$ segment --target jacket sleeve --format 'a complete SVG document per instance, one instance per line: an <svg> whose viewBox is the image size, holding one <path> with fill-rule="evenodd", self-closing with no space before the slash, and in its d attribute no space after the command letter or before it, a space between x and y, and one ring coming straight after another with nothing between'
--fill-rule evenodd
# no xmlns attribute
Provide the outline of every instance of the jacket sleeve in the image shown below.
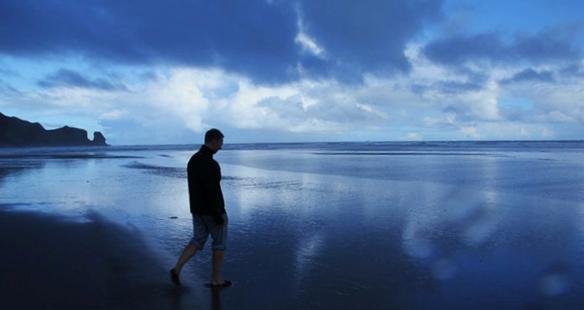
<svg viewBox="0 0 584 310"><path fill-rule="evenodd" d="M205 186L206 200L208 202L209 206L212 211L214 216L221 216L223 212L224 208L224 204L223 197L220 185L221 177L220 167L217 163L213 162L209 169L206 182L204 182Z"/></svg>
<svg viewBox="0 0 584 310"><path fill-rule="evenodd" d="M197 206L199 198L199 191L198 189L200 186L195 174L192 159L191 159L187 166L187 179L189 195L189 201L190 209L191 213L195 213Z"/></svg>

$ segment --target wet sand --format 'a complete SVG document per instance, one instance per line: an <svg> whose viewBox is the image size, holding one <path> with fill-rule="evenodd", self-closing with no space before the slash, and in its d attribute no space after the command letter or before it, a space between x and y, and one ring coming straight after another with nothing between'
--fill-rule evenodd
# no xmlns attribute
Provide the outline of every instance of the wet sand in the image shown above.
<svg viewBox="0 0 584 310"><path fill-rule="evenodd" d="M0 209L16 211L0 212L1 307L5 309L210 309L301 309L555 309L580 309L584 301L584 230L582 224L584 172L581 160L584 147L568 144L558 149L522 147L510 150L486 149L463 145L427 150L416 145L412 154L394 155L394 144L373 156L367 152L374 148L359 144L359 152L333 145L316 154L313 149L251 151L247 149L226 151L217 154L224 176L222 183L229 215L229 239L223 275L235 284L219 294L204 287L210 272L210 245L186 265L182 278L185 288L177 290L170 285L167 272L192 234L184 167L192 151L160 149L132 152L120 149L104 157L52 156L52 149L48 156L0 158Z"/></svg>
<svg viewBox="0 0 584 310"><path fill-rule="evenodd" d="M0 210L0 264L3 270L0 279L1 304L3 309L174 309L186 306L182 296L188 294L188 288L177 289L167 281L167 271L145 245L138 232L123 228L108 222L95 213L89 214L86 222L76 222L66 218L21 211L9 211L13 206L1 205Z"/></svg>

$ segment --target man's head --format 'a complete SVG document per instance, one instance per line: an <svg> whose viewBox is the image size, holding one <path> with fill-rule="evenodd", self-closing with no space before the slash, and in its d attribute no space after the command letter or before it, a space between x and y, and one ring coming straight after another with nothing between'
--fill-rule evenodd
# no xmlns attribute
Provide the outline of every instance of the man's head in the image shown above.
<svg viewBox="0 0 584 310"><path fill-rule="evenodd" d="M224 135L217 129L213 128L213 129L208 130L205 135L205 145L211 149L212 151L216 152L222 148Z"/></svg>

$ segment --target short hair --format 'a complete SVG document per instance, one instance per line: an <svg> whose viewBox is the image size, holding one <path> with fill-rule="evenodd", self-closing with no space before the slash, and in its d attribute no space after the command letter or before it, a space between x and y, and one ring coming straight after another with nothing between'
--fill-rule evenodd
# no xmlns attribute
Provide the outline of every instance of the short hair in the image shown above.
<svg viewBox="0 0 584 310"><path fill-rule="evenodd" d="M214 128L209 130L205 133L205 143L208 143L214 140L218 140L222 138L224 138L224 136L220 130Z"/></svg>

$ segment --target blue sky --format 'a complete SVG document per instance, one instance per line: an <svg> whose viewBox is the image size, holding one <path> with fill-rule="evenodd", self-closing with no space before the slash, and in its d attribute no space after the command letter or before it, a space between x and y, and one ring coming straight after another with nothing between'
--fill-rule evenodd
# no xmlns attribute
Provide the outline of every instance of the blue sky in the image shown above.
<svg viewBox="0 0 584 310"><path fill-rule="evenodd" d="M225 132L228 142L352 141L584 139L584 5L581 1L549 0L516 1L342 0L152 1L74 0L1 0L0 5L0 113L40 122L49 129L67 125L102 131L112 144L198 143L204 130L217 126Z"/></svg>

